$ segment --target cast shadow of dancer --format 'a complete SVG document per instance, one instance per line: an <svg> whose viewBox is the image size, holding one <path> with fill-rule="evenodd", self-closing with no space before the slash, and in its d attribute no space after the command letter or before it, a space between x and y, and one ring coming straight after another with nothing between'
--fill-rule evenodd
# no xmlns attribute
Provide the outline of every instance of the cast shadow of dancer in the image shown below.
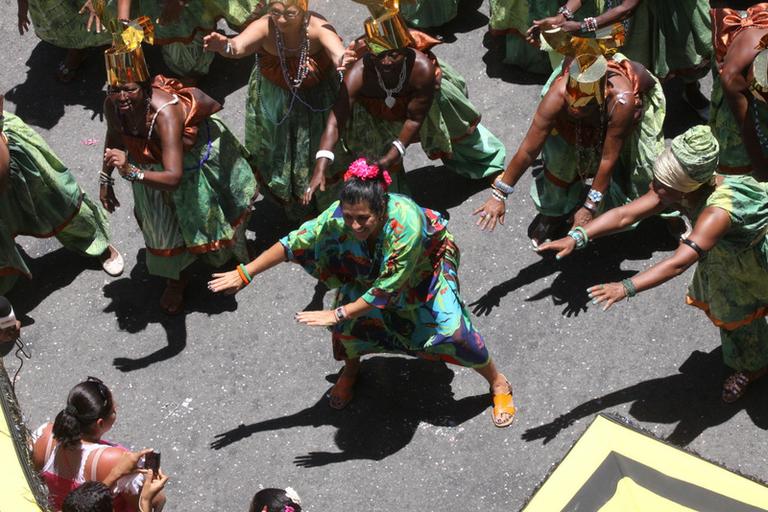
<svg viewBox="0 0 768 512"><path fill-rule="evenodd" d="M621 270L621 264L627 260L646 260L651 258L655 250L668 251L677 248L677 243L664 228L663 221L659 218L651 218L641 223L636 230L596 240L583 250L575 252L560 261L555 260L554 253L543 254L541 260L520 270L516 276L493 287L481 297L468 305L476 316L486 316L501 304L501 300L510 293L524 286L555 273L560 272L550 286L544 288L526 299L526 302L539 301L550 295L555 305L564 305L562 316L572 317L587 311L590 301L585 290L590 286L600 283L620 281L635 274L635 270Z"/></svg>
<svg viewBox="0 0 768 512"><path fill-rule="evenodd" d="M443 363L400 357L374 357L363 362L361 377L357 384L355 400L342 412L330 408L325 396L312 406L288 416L271 419L249 425L240 424L237 428L217 435L211 445L212 449L218 450L257 433L303 426L319 427L329 425L338 428L334 440L340 452L316 451L295 457L294 464L301 467L315 467L356 459L381 460L394 454L408 445L422 422L441 427L454 427L467 421L489 408L490 400L487 393L455 400L450 385L455 373ZM328 376L327 380L334 381L336 376Z"/></svg>
<svg viewBox="0 0 768 512"><path fill-rule="evenodd" d="M768 402L764 399L768 388L768 381L759 381L751 386L749 391L743 398L732 404L722 403L720 389L721 380L715 377L721 374L725 375L721 348L708 352L694 351L682 365L678 373L665 377L645 381L607 394L584 403L546 424L526 430L522 437L525 441L542 440L545 445L577 420L594 415L601 411L624 403L633 402L628 413L639 421L668 424L677 422L673 432L665 440L680 446L687 446L707 429L725 423L744 409L758 428L768 431Z"/></svg>
<svg viewBox="0 0 768 512"><path fill-rule="evenodd" d="M137 261L128 277L115 280L104 286L103 291L104 295L113 301L103 311L115 313L119 328L132 334L143 331L151 323L159 323L166 330L167 345L150 354L135 358L125 357L118 357L113 360L113 365L120 371L127 372L145 368L152 364L172 358L184 350L187 342L186 314L200 312L211 315L237 310L237 304L234 296L222 295L212 295L202 283L207 282L213 270L209 268L193 264L190 268L190 282L185 294L185 309L180 315L169 316L161 311L159 304L159 298L165 286L165 280L148 275L145 263L145 250L141 249L137 257Z"/></svg>
<svg viewBox="0 0 768 512"><path fill-rule="evenodd" d="M444 165L429 165L410 171L406 174L408 186L412 191L411 195L415 202L421 206L435 210L443 214L446 218L450 218L449 209L459 206L476 193L489 188L489 181L485 179L473 180L450 171Z"/></svg>
<svg viewBox="0 0 768 512"><path fill-rule="evenodd" d="M32 281L20 276L11 290L6 294L13 307L18 320L26 327L35 324L34 317L30 316L41 303L53 293L70 285L85 270L101 271L101 267L97 259L84 256L62 247L35 258L31 258L20 245L16 246L33 276ZM6 344L5 351L0 353L0 357L6 355L10 350L15 348L13 344ZM52 244L59 244L54 239Z"/></svg>
<svg viewBox="0 0 768 512"><path fill-rule="evenodd" d="M84 109L92 112L91 119L102 118L104 95L102 91L105 83L105 75L102 52L104 48L96 48L88 50L88 56L79 69L76 78L70 83L61 83L55 79L54 73L64 56L64 50L42 41L36 45L26 63L28 68L25 82L14 86L5 93L5 98L16 105L15 113L27 123L46 129L50 129L56 126L65 113L66 105L81 105ZM102 137L103 133L89 135Z"/></svg>

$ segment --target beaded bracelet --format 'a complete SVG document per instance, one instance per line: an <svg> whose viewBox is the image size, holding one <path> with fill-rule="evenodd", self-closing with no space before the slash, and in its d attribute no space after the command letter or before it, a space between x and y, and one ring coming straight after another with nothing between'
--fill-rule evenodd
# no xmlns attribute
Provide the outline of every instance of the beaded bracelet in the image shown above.
<svg viewBox="0 0 768 512"><path fill-rule="evenodd" d="M505 202L506 198L506 196L504 195L496 189L492 187L491 193L492 191L492 197L497 200L503 203Z"/></svg>
<svg viewBox="0 0 768 512"><path fill-rule="evenodd" d="M579 225L568 232L568 236L572 238L576 243L576 249L582 249L588 245L589 238L584 228Z"/></svg>
<svg viewBox="0 0 768 512"><path fill-rule="evenodd" d="M106 185L113 186L115 182L114 178L112 178L109 174L102 170L102 171L99 172L99 181L100 185Z"/></svg>
<svg viewBox="0 0 768 512"><path fill-rule="evenodd" d="M574 18L574 14L564 5L559 8L557 12L562 15L568 21L572 21Z"/></svg>
<svg viewBox="0 0 768 512"><path fill-rule="evenodd" d="M626 297L629 298L633 297L637 295L637 291L631 279L628 278L621 281L625 291Z"/></svg>
<svg viewBox="0 0 768 512"><path fill-rule="evenodd" d="M598 24L596 18L592 17L588 17L583 20L580 26L581 32L593 32L597 30Z"/></svg>
<svg viewBox="0 0 768 512"><path fill-rule="evenodd" d="M244 264L242 264L242 263L238 265L236 269L243 283L247 286L252 280L252 278L248 272L247 269Z"/></svg>
<svg viewBox="0 0 768 512"><path fill-rule="evenodd" d="M124 179L130 182L138 181L142 181L144 178L144 172L140 171L137 167L130 163L130 172L125 175L121 175L123 179Z"/></svg>

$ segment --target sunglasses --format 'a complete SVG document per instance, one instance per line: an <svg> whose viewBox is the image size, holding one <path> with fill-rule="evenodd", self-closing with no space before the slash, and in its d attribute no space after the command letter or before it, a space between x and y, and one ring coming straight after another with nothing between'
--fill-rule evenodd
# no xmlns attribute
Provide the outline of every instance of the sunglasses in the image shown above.
<svg viewBox="0 0 768 512"><path fill-rule="evenodd" d="M96 377L88 376L85 382L90 382L95 384L98 392L100 396L103 401L102 408L102 417L105 417L111 414L112 409L111 404L111 395L109 390L102 380ZM103 412L105 409L107 412L105 415Z"/></svg>

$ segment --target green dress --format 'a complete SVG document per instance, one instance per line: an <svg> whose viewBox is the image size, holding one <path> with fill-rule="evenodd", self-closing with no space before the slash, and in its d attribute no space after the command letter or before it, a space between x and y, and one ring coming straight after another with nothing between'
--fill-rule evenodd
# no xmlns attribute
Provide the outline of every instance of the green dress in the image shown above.
<svg viewBox="0 0 768 512"><path fill-rule="evenodd" d="M430 159L442 159L445 168L472 179L479 179L500 173L504 170L505 150L503 143L480 123L481 115L469 100L465 81L453 67L441 61L436 69L442 76L440 89L436 92L431 106L419 132L419 143ZM384 105L383 99L360 97L353 107L350 118L344 127L343 136L346 147L354 157L377 155L387 148L398 136L406 118L406 98L395 95L396 103L391 109ZM391 190L403 192L402 183L396 182ZM398 180L401 173L393 172L393 180ZM366 66L373 64L364 56Z"/></svg>
<svg viewBox="0 0 768 512"><path fill-rule="evenodd" d="M281 240L289 260L298 263L311 275L332 289L339 289L334 306L351 303L360 298L375 308L369 312L350 320L346 320L331 328L335 359L341 360L359 357L366 354L390 352L440 360L469 367L482 367L489 363L490 358L483 338L473 325L469 313L460 297L458 275L459 251L447 229L447 221L437 212L419 207L411 198L397 194L388 194L387 219L371 251L366 241L357 240L345 225L339 201L333 204L316 218L307 222Z"/></svg>
<svg viewBox="0 0 768 512"><path fill-rule="evenodd" d="M238 30L243 28L260 14L261 3L257 0L190 0L177 21L167 25L155 24L155 44L160 45L164 60L170 69L180 76L203 75L207 73L215 54L203 51L202 38L215 29L219 20L226 20L229 26ZM112 41L110 33L106 30L98 34L86 30L87 15L77 13L86 0L29 0L29 12L35 32L40 39L61 48L81 49L109 45ZM154 22L160 17L163 3L156 0L133 0L131 7L131 17L147 16ZM104 25L117 18L117 1L105 0Z"/></svg>
<svg viewBox="0 0 768 512"><path fill-rule="evenodd" d="M760 183L750 176L727 176L706 201L705 207L716 207L725 210L731 218L731 227L715 246L700 259L687 295L687 303L702 309L720 330L725 364L736 370L754 371L768 366L768 324L765 317L768 313L768 200L768 183Z"/></svg>
<svg viewBox="0 0 768 512"><path fill-rule="evenodd" d="M711 23L708 0L642 0L629 21L626 42L621 51L630 59L641 63L662 81L676 75L687 82L699 80L709 72L710 64L713 55ZM598 9L603 12L609 8L611 2L598 0ZM618 5L620 0L612 3Z"/></svg>
<svg viewBox="0 0 768 512"><path fill-rule="evenodd" d="M258 192L256 181L246 157L246 151L225 124L216 116L202 110L194 111L204 103L199 100L202 93L196 89L183 87L176 81L157 76L152 87L175 95L185 108L185 136L193 135L193 144L184 146L182 179L176 191L164 191L145 185L139 181L133 182L134 213L143 234L147 251L146 262L150 274L177 280L183 270L198 258L215 267L221 266L234 257L241 262L249 261L244 232L250 216L250 207ZM132 163L143 169L163 172L161 148L155 141L123 134L122 137ZM189 100L194 95L197 101Z"/></svg>
<svg viewBox="0 0 768 512"><path fill-rule="evenodd" d="M3 133L7 138L10 155L10 173L7 189L0 194L0 277L0 294L8 291L13 285L17 276L22 275L31 278L30 272L18 251L14 239L18 235L32 236L40 238L55 236L66 247L89 256L99 257L109 246L109 229L105 211L88 197L80 188L72 174L53 152L41 137L14 114L4 112L4 121Z"/></svg>
<svg viewBox="0 0 768 512"><path fill-rule="evenodd" d="M259 52L248 85L248 100L246 104L245 145L250 154L250 162L260 182L273 199L282 204L290 218L302 221L325 209L338 198L337 189L346 166L340 150L335 151L337 158L326 172L326 192L317 191L312 207L303 207L299 201L308 187L315 163L315 157L328 116L339 90L340 77L329 57L323 52L311 57L309 63L311 71L298 90L292 92L286 84L278 57L264 52ZM296 76L297 57L288 57L287 62L291 76Z"/></svg>
<svg viewBox="0 0 768 512"><path fill-rule="evenodd" d="M458 0L414 0L400 2L400 14L407 20L409 25L419 28L435 27L443 25L456 17L458 8Z"/></svg>
<svg viewBox="0 0 768 512"><path fill-rule="evenodd" d="M531 185L531 196L538 211L545 216L560 217L569 214L581 204L585 193L583 181L596 175L601 158L604 135L600 130L588 130L584 127L579 128L577 120L554 127L546 139L542 153L545 170L537 175ZM666 103L661 85L655 79L656 85L641 95L640 107L640 118L631 133L625 140L613 171L610 184L600 205L600 212L626 204L646 193L653 178L653 166L656 158L665 148L663 130ZM623 55L617 53L609 63L609 74L618 73L633 81L632 75L627 73L623 67L629 63ZM551 83L564 72L560 68L555 70L544 90L545 95Z"/></svg>
<svg viewBox="0 0 768 512"><path fill-rule="evenodd" d="M529 72L537 74L550 74L552 67L551 62L547 53L527 42L525 38L529 28L533 25L533 21L556 15L561 2L557 0L490 0L490 32L494 35L505 35L505 55L504 62L521 68Z"/></svg>

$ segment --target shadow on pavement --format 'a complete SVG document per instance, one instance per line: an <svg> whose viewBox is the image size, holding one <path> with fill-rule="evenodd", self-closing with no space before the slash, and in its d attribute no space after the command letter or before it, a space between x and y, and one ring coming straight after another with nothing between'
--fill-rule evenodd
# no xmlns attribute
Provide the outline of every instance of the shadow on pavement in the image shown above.
<svg viewBox="0 0 768 512"><path fill-rule="evenodd" d="M81 105L84 109L92 112L91 120L101 116L103 111L105 75L103 56L103 48L95 48L87 50L87 56L74 79L68 83L61 83L56 78L56 71L59 64L64 58L66 51L44 42L40 42L36 45L26 63L28 68L25 81L13 87L5 93L6 99L16 105L15 113L27 123L46 129L50 129L56 126L65 113L65 108L70 105ZM105 133L81 133L81 137L103 139Z"/></svg>
<svg viewBox="0 0 768 512"><path fill-rule="evenodd" d="M446 43L452 43L457 41L456 34L467 33L471 32L488 24L489 18L478 10L482 4L482 0L460 0L458 5L456 17L447 23L439 27L417 28L417 30L424 32L438 38Z"/></svg>
<svg viewBox="0 0 768 512"><path fill-rule="evenodd" d="M407 446L422 422L441 427L455 427L482 413L490 406L490 397L485 394L455 400L451 388L454 372L443 363L399 357L374 357L363 362L360 377L355 390L355 399L346 409L339 411L331 409L325 396L312 406L293 414L248 425L241 424L238 428L217 435L210 448L218 450L258 433L304 426L318 427L328 425L336 427L335 442L340 452L317 451L295 457L294 462L299 467L314 467L356 459L382 460ZM329 376L326 380L335 381L336 376Z"/></svg>
<svg viewBox="0 0 768 512"><path fill-rule="evenodd" d="M486 66L486 73L489 78L497 78L508 83L524 85L544 85L548 78L548 74L542 74L532 73L522 68L504 62L506 50L506 35L493 35L488 32L484 35L483 45L487 50L482 59Z"/></svg>
<svg viewBox="0 0 768 512"><path fill-rule="evenodd" d="M160 297L165 287L165 280L148 274L145 262L145 250L141 249L138 254L136 263L128 277L115 280L104 286L103 291L104 295L113 301L103 310L115 314L120 329L133 334L145 330L148 324L159 323L166 331L167 345L151 354L135 358L125 357L118 357L113 360L114 366L119 370L125 372L146 368L152 364L172 358L184 350L187 343L186 315L193 312L199 312L211 315L237 310L237 304L234 296L210 294L205 285L214 270L202 265L194 264L190 267L190 281L185 294L185 310L177 316L170 316L163 313L159 306Z"/></svg>
<svg viewBox="0 0 768 512"><path fill-rule="evenodd" d="M586 311L589 301L586 291L587 287L600 283L620 281L635 274L637 272L620 269L625 260L649 260L655 251L672 251L679 245L668 232L662 219L655 217L642 222L635 230L599 239L593 242L585 249L574 253L560 261L554 260L554 253L543 254L541 260L520 270L514 277L493 287L481 297L468 305L476 316L486 316L501 305L501 300L510 293L520 288L552 274L559 273L550 286L544 288L526 299L527 302L538 301L551 295L554 305L565 305L561 315L570 317Z"/></svg>
<svg viewBox="0 0 768 512"><path fill-rule="evenodd" d="M461 205L470 197L482 190L489 188L490 178L473 180L452 172L442 165L434 166L430 165L409 171L406 173L408 185L412 193L412 197L420 206L432 209L440 212L448 218L450 217L448 210Z"/></svg>
<svg viewBox="0 0 768 512"><path fill-rule="evenodd" d="M7 295L14 308L15 313L24 327L34 323L34 319L28 315L33 312L46 298L55 292L70 285L84 270L101 270L101 266L97 258L86 257L62 247L36 258L29 257L22 247L17 245L19 251L32 274L33 280L28 280L23 277L19 277L15 285Z"/></svg>
<svg viewBox="0 0 768 512"><path fill-rule="evenodd" d="M768 380L764 379L752 385L745 396L733 404L727 404L721 401L721 384L726 375L721 348L708 352L694 351L675 374L666 377L648 380L607 394L584 403L546 424L527 430L521 437L528 442L540 439L546 444L579 419L586 418L611 407L631 402L629 414L639 421L668 424L677 423L674 430L665 440L680 446L688 445L707 429L725 423L744 409L758 428L768 431L768 402L764 399L768 388Z"/></svg>

